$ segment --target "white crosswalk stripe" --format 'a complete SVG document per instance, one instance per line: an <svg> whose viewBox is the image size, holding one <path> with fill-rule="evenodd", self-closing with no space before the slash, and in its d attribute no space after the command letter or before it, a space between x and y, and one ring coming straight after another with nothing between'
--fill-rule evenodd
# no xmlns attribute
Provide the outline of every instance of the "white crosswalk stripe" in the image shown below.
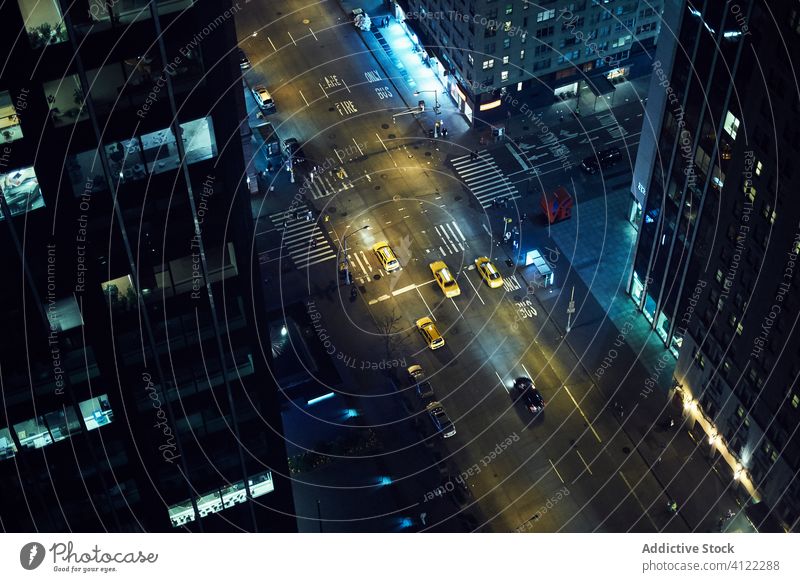
<svg viewBox="0 0 800 582"><path fill-rule="evenodd" d="M353 278L357 280L359 284L364 284L370 280L373 269L364 251L360 250L348 255L348 261Z"/></svg>
<svg viewBox="0 0 800 582"><path fill-rule="evenodd" d="M509 201L521 198L520 193L496 164L494 160L488 152L485 150L478 153L478 158L473 160L471 154L463 155L452 159L451 163L457 175L469 189L478 200L483 208L488 208L498 199Z"/></svg>
<svg viewBox="0 0 800 582"><path fill-rule="evenodd" d="M313 180L308 185L314 199L321 199L332 195L341 193L354 187L352 183L348 180L339 180L332 175L327 175L315 176Z"/></svg>
<svg viewBox="0 0 800 582"><path fill-rule="evenodd" d="M608 128L607 127L607 132L612 138L617 139L625 136L629 134L628 130L621 126L613 126Z"/></svg>
<svg viewBox="0 0 800 582"><path fill-rule="evenodd" d="M435 231L440 240L440 244L433 249L427 249L425 253L429 253L433 250L438 250L442 257L465 251L470 246L466 239L456 221L435 226Z"/></svg>
<svg viewBox="0 0 800 582"><path fill-rule="evenodd" d="M508 292L515 291L521 289L521 285L517 279L515 275L511 275L503 278L503 288Z"/></svg>
<svg viewBox="0 0 800 582"><path fill-rule="evenodd" d="M330 244L316 220L307 220L305 214L309 210L305 205L289 211L273 213L269 217L275 227L282 230L281 235L281 241L284 251L282 259L290 257L298 269L306 268L319 263L336 259L337 254Z"/></svg>

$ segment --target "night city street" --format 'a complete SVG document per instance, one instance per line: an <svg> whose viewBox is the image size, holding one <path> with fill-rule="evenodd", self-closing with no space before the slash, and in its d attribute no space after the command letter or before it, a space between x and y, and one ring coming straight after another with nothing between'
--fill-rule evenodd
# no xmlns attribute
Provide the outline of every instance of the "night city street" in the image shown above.
<svg viewBox="0 0 800 582"><path fill-rule="evenodd" d="M629 579L691 570L724 571L729 579L796 572L785 536L741 535L795 533L800 525L800 340L795 330L800 316L800 215L793 164L800 142L796 60L800 49L799 1L660 1L396 0L125 0L40 3L20 0L2 9L8 37L0 89L0 228L6 244L0 379L3 415L0 425L0 527L9 537L7 569L96 572L84 564L114 564L122 580L155 569L143 538L75 537L75 552L65 533L267 533L281 573L313 551L308 576L337 556L335 548L295 534L434 533L455 553L465 533L540 534L535 562L564 562L567 541L586 556L565 571ZM254 571L259 548L245 541L243 562L228 573ZM390 555L379 539L369 551L368 576ZM169 551L223 560L170 536ZM419 566L431 574L466 576L461 566L448 572L426 556ZM501 572L523 573L513 559ZM695 559L651 555L689 552ZM98 539L108 560L89 547ZM236 553L224 536L214 543ZM564 572L554 563L539 573Z"/></svg>

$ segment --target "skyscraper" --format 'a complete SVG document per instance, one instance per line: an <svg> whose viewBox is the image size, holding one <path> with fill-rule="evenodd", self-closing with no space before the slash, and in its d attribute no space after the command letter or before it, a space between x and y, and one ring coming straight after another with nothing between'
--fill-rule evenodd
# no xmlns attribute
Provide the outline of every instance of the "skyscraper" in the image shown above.
<svg viewBox="0 0 800 582"><path fill-rule="evenodd" d="M628 292L664 342L679 358L675 373L676 393L688 408L696 410L711 449L730 453L729 464L735 481L747 480L773 516L795 530L800 512L800 434L800 389L796 388L800 365L800 341L794 328L799 314L797 292L800 279L795 263L800 246L800 205L793 198L798 178L792 167L800 142L796 60L800 54L800 2L771 3L755 0L737 2L686 2L678 12L672 41L661 38L653 69L652 88L634 175L631 216L641 228Z"/></svg>
<svg viewBox="0 0 800 582"><path fill-rule="evenodd" d="M229 2L160 1L47 3L23 0L4 7L4 59L0 92L0 237L4 245L1 319L5 322L0 348L0 382L3 414L0 420L0 523L9 531L224 531L231 530L290 531L296 529L276 387L268 369L270 351L261 349L259 327L265 320L261 284L251 251L253 228L240 136L240 120L246 119L233 18L240 6Z"/></svg>
<svg viewBox="0 0 800 582"><path fill-rule="evenodd" d="M533 2L526 0L398 0L407 23L418 33L420 43L434 56L435 65L448 75L449 91L467 117L482 120L503 120L508 113L520 113L503 97L508 91L526 103L528 107L537 107L559 98L568 98L587 88L600 94L610 92L610 82L647 73L660 28L662 2L627 1L619 2L582 0L575 2L556 0Z"/></svg>

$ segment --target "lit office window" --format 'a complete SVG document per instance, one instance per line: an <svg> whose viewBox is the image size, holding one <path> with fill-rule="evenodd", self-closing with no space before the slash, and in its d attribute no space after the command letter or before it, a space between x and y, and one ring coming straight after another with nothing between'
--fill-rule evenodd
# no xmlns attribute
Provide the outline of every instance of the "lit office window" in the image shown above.
<svg viewBox="0 0 800 582"><path fill-rule="evenodd" d="M0 461L14 457L17 452L17 447L8 428L2 428L0 431Z"/></svg>
<svg viewBox="0 0 800 582"><path fill-rule="evenodd" d="M199 514L201 518L247 501L245 483L241 481L231 485L207 493L195 498ZM191 500L187 500L178 504L169 507L168 512L173 527L179 527L195 520L195 516ZM274 491L274 484L270 470L248 478L251 496L254 499Z"/></svg>
<svg viewBox="0 0 800 582"><path fill-rule="evenodd" d="M508 71L502 71L501 74L501 81L505 81L508 80L508 75L509 75Z"/></svg>
<svg viewBox="0 0 800 582"><path fill-rule="evenodd" d="M113 415L107 395L102 395L79 403L80 409L88 430L90 431L111 423L113 419Z"/></svg>
<svg viewBox="0 0 800 582"><path fill-rule="evenodd" d="M78 417L73 407L70 405L61 410L49 413L44 416L45 423L50 432L53 442L57 442L68 438L81 430L81 425Z"/></svg>
<svg viewBox="0 0 800 582"><path fill-rule="evenodd" d="M64 332L77 327L83 325L83 319L77 302L74 295L48 304L47 316L50 327L54 330Z"/></svg>
<svg viewBox="0 0 800 582"><path fill-rule="evenodd" d="M730 111L727 111L723 127L723 128L735 141L737 134L740 123L739 119L734 116Z"/></svg>
<svg viewBox="0 0 800 582"><path fill-rule="evenodd" d="M191 164L217 156L217 149L211 117L206 117L180 124L181 131L185 149L186 163Z"/></svg>
<svg viewBox="0 0 800 582"><path fill-rule="evenodd" d="M16 109L14 104L8 91L2 91L0 94L0 144L14 141L22 138L23 136ZM23 101L24 105L20 104L23 108L27 106L27 102Z"/></svg>
<svg viewBox="0 0 800 582"><path fill-rule="evenodd" d="M52 121L56 127L67 126L88 118L88 113L85 103L84 92L76 75L70 75L43 83L43 88L47 101Z"/></svg>
<svg viewBox="0 0 800 582"><path fill-rule="evenodd" d="M66 41L68 39L58 1L50 0L18 0L18 2L24 23L32 48L40 48L50 44L54 44Z"/></svg>
<svg viewBox="0 0 800 582"><path fill-rule="evenodd" d="M115 279L107 281L101 284L101 288L113 310L126 311L134 309L137 305L137 295L130 275L126 275Z"/></svg>
<svg viewBox="0 0 800 582"><path fill-rule="evenodd" d="M38 180L33 167L27 167L0 174L0 189L13 217L45 206ZM0 207L0 221L5 218Z"/></svg>
<svg viewBox="0 0 800 582"><path fill-rule="evenodd" d="M550 9L537 14L537 22L543 22L551 19L555 17L555 9Z"/></svg>
<svg viewBox="0 0 800 582"><path fill-rule="evenodd" d="M24 448L32 448L37 449L42 448L52 443L53 439L44 422L43 417L39 416L23 422L15 424L14 429L21 446Z"/></svg>

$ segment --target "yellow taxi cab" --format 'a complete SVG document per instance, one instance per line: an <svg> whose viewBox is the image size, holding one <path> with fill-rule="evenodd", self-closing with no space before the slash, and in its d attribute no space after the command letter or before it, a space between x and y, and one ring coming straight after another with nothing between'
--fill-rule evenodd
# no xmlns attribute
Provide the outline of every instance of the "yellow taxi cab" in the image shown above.
<svg viewBox="0 0 800 582"><path fill-rule="evenodd" d="M438 349L444 345L444 339L440 334L434 323L430 317L424 317L416 320L416 326L422 336L428 345L432 350Z"/></svg>
<svg viewBox="0 0 800 582"><path fill-rule="evenodd" d="M503 279L501 275L489 258L485 257L481 257L475 260L476 269L482 278L488 285L491 288L497 288L503 286Z"/></svg>
<svg viewBox="0 0 800 582"><path fill-rule="evenodd" d="M460 289L455 278L450 271L446 264L442 261L437 261L430 264L430 268L437 283L446 297L454 297L460 295Z"/></svg>
<svg viewBox="0 0 800 582"><path fill-rule="evenodd" d="M396 270L400 268L400 263L387 241L382 241L375 244L372 248L382 266L388 273Z"/></svg>

